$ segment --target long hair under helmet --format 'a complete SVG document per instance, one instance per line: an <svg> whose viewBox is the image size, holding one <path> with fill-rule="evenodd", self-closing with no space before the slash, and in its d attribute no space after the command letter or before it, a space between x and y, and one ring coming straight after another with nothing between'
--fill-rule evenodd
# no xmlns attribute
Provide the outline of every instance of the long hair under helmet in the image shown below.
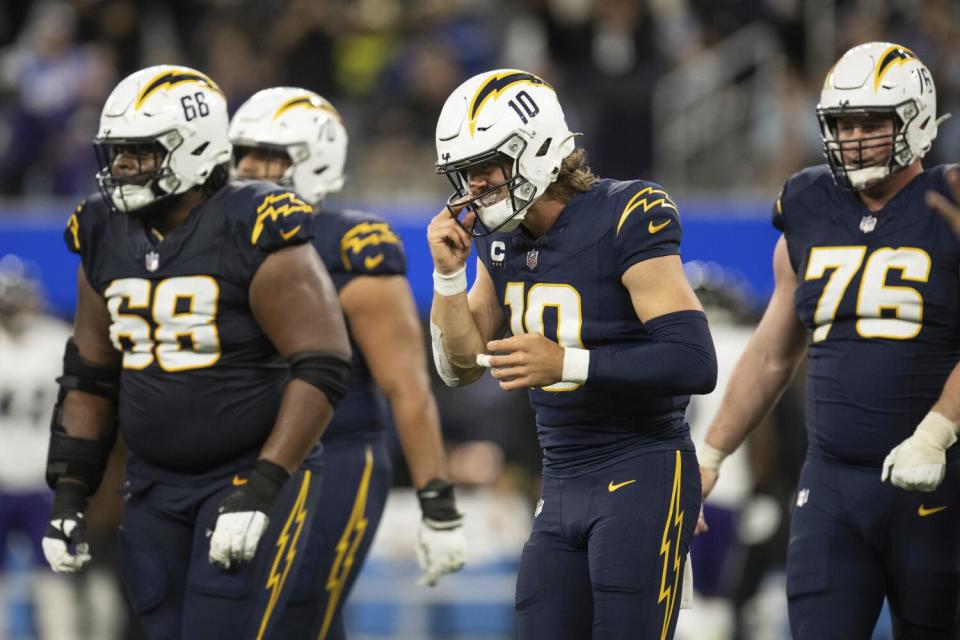
<svg viewBox="0 0 960 640"><path fill-rule="evenodd" d="M446 100L438 120L436 132L437 173L446 175L453 185L455 191L448 201L448 207L454 217L465 206L477 212L477 221L469 231L476 238L497 231L511 231L521 223L529 206L556 180L563 159L575 150L574 135L568 128L554 89L537 76L521 70L501 69L478 74L461 84ZM506 177L505 182L490 186L482 193L471 195L469 191L469 169L499 162ZM481 204L485 198L505 187L508 197L488 205Z"/></svg>

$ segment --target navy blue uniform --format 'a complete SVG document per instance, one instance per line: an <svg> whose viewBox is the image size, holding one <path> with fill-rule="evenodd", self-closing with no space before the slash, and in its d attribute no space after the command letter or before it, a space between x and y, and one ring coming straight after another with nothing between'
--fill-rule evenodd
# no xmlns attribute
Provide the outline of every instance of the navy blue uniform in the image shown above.
<svg viewBox="0 0 960 640"><path fill-rule="evenodd" d="M679 605L682 568L700 508L699 470L684 415L688 398L638 393L628 395L590 386L560 383L529 391L544 457L542 505L521 556L516 601L521 638L602 638L672 637ZM511 233L496 233L476 241L477 252L492 280L512 334L539 332L563 345L598 350L642 344L652 339L636 314L621 277L631 266L647 259L678 254L682 230L676 205L659 186L646 182L601 180L567 204L552 227L541 238L533 238L522 226Z"/></svg>
<svg viewBox="0 0 960 640"><path fill-rule="evenodd" d="M391 467L387 442L388 417L385 399L376 386L360 347L354 342L351 334L353 361L348 389L322 439L325 452L325 479L319 507L323 515L315 520L308 552L309 558L291 597L288 612L278 631L283 637L283 630L312 629L308 637L320 640L345 638L342 609L368 552L384 509L391 481ZM339 292L357 277L404 276L406 269L403 247L397 236L382 219L367 213L325 210L315 215L313 243Z"/></svg>
<svg viewBox="0 0 960 640"><path fill-rule="evenodd" d="M805 169L788 180L774 210L774 225L783 231L791 264L799 280L795 298L797 313L809 332L806 417L809 446L791 529L787 587L794 638L869 638L885 595L889 598L897 638L952 638L960 586L960 452L956 446L949 450L946 479L934 493L906 492L880 482L881 463L892 448L911 435L940 394L960 355L960 247L948 225L922 203L928 189L947 193L943 166L923 172L906 185L881 211L870 213L855 193L837 188L826 166Z"/></svg>
<svg viewBox="0 0 960 640"><path fill-rule="evenodd" d="M112 212L98 195L91 198L70 217L65 236L69 248L81 256L83 270L92 287L104 297L111 316L110 337L122 357L121 391L118 404L118 425L130 450L121 535L126 584L133 604L152 638L267 637L299 571L319 493L322 467L319 447L283 489L276 502L254 561L224 570L208 562L208 532L214 528L219 503L255 464L260 449L272 430L289 370L256 322L249 305L248 288L259 267L273 251L311 241L311 207L292 194L265 183L228 184L191 212L188 219L164 237L146 228L139 217Z"/></svg>

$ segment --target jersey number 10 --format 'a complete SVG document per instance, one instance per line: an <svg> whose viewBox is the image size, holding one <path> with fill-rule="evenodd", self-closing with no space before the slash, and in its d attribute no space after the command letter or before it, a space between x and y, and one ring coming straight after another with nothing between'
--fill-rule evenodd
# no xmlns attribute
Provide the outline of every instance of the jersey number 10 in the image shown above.
<svg viewBox="0 0 960 640"><path fill-rule="evenodd" d="M581 339L582 317L581 298L579 292L570 285L558 284L536 283L524 294L525 285L521 282L507 282L504 303L510 308L510 330L513 335L520 335L524 333L538 333L545 336L544 313L547 307L556 308L557 320L556 341L563 347L583 348L583 344ZM577 389L580 385L568 382L560 382L541 388L548 392L571 391Z"/></svg>
<svg viewBox="0 0 960 640"><path fill-rule="evenodd" d="M216 319L220 285L210 276L188 276L164 279L158 283L151 293L152 281L139 278L125 278L112 281L104 293L111 318L110 337L114 347L123 353L123 367L129 369L144 369L156 361L163 371L175 372L210 367L219 360L221 353ZM125 300L129 309L147 309L153 324L139 315L120 312Z"/></svg>

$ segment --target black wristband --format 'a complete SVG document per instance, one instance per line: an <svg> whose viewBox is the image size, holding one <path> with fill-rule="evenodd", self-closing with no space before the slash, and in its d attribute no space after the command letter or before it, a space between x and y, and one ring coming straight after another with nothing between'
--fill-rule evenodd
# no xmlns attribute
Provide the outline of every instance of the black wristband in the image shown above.
<svg viewBox="0 0 960 640"><path fill-rule="evenodd" d="M88 503L88 495L86 485L80 482L67 479L62 479L57 482L51 511L53 519L73 516L77 513L81 513L85 511Z"/></svg>
<svg viewBox="0 0 960 640"><path fill-rule="evenodd" d="M261 511L265 513L269 512L277 496L290 476L284 467L265 459L259 459L247 478L247 482L242 486L225 498L220 508L220 513L230 513L246 511Z"/></svg>
<svg viewBox="0 0 960 640"><path fill-rule="evenodd" d="M447 481L439 479L433 479L417 492L418 497L424 519L439 523L446 522L459 521L463 515L457 511L453 485Z"/></svg>

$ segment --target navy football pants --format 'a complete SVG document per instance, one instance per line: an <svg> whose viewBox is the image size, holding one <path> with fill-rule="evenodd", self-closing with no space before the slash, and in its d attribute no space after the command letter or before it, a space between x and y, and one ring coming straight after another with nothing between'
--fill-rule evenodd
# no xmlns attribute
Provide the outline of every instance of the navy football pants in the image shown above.
<svg viewBox="0 0 960 640"><path fill-rule="evenodd" d="M253 561L236 565L227 570L208 562L209 536L215 525L219 503L234 490L230 476L199 486L186 486L128 478L120 536L124 579L132 605L152 640L187 640L284 638L294 640L308 635L280 635L273 630L285 610L287 598L302 566L321 487L322 465L309 461L290 478L279 495Z"/></svg>
<svg viewBox="0 0 960 640"><path fill-rule="evenodd" d="M373 444L361 441L324 441L325 457L324 482L318 507L320 514L314 521L306 553L306 559L295 584L283 616L277 623L276 638L299 638L303 629L311 630L304 636L314 640L342 640L346 638L342 616L342 608L359 573L372 541L384 509L391 481L391 465L384 438Z"/></svg>
<svg viewBox="0 0 960 640"><path fill-rule="evenodd" d="M521 556L516 594L519 636L523 640L601 640L662 640L673 637L680 604L684 563L698 517L701 500L699 468L694 452L669 451L643 454L588 475L563 479L544 477L541 509Z"/></svg>
<svg viewBox="0 0 960 640"><path fill-rule="evenodd" d="M889 600L895 639L900 640L952 640L957 637L958 603L960 596L960 464L952 463L940 488L930 493L901 490L880 481L881 469L840 464L809 454L800 477L799 495L792 519L787 568L787 591L792 635L795 640L869 640L886 595Z"/></svg>

